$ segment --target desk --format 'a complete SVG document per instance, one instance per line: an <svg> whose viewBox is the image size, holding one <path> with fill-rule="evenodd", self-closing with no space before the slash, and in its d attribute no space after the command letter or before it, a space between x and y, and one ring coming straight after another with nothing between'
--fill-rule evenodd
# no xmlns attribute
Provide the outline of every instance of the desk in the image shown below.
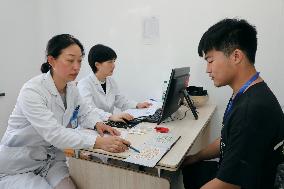
<svg viewBox="0 0 284 189"><path fill-rule="evenodd" d="M71 158L69 161L70 175L80 189L103 188L117 188L121 189L134 188L151 188L160 189L170 188L170 184L168 180L146 172L132 170L124 167L105 164L99 162L95 162ZM186 155L189 151L197 138L208 124L216 108L216 105L205 105L205 106L198 108L199 115L199 119L196 121L190 111L187 112L187 115L184 119L162 124L167 127L168 127L173 134L180 135L181 137L168 153L159 161L155 168L159 170L177 171ZM95 150L92 152L106 155L113 159L121 160L121 159L125 158L127 152L118 154L106 152L102 150ZM143 137L140 139L130 137L128 139L135 146L142 142L141 141ZM184 107L178 111L178 114L184 114ZM155 126L153 123L140 123L143 124L149 124Z"/></svg>

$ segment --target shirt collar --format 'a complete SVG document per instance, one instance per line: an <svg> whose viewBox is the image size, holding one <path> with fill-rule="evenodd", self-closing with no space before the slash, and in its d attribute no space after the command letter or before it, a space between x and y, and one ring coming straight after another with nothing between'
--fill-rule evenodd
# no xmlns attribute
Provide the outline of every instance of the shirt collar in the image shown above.
<svg viewBox="0 0 284 189"><path fill-rule="evenodd" d="M56 95L60 95L55 85L54 81L50 72L49 70L44 76L44 82L43 82L46 87L51 94ZM68 82L67 85L66 91L68 91L68 90L70 86L70 84L71 86L73 82Z"/></svg>
<svg viewBox="0 0 284 189"><path fill-rule="evenodd" d="M90 73L90 76L93 81L95 84L96 85L101 85L100 81L98 79L94 73ZM106 77L106 84L108 81L107 81L109 78L110 77Z"/></svg>

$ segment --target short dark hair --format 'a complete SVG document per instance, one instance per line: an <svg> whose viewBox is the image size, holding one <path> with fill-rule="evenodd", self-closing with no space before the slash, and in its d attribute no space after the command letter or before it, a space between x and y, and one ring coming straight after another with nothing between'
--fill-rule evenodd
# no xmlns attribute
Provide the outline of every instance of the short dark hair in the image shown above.
<svg viewBox="0 0 284 189"><path fill-rule="evenodd" d="M199 43L198 48L198 53L201 58L209 51L214 49L223 52L227 56L231 54L235 49L240 49L245 53L251 64L254 64L255 60L255 56L257 48L257 32L255 26L249 24L246 20L240 19L223 19L209 28L203 35Z"/></svg>
<svg viewBox="0 0 284 189"><path fill-rule="evenodd" d="M49 40L46 49L46 57L49 56L51 56L55 58L59 58L58 57L62 52L62 50L74 44L78 45L81 50L82 55L84 56L85 52L84 53L84 48L80 41L71 35L69 34L61 34L53 37ZM47 73L50 69L51 68L49 63L47 62L46 62L42 64L41 69L42 73Z"/></svg>
<svg viewBox="0 0 284 189"><path fill-rule="evenodd" d="M88 61L90 66L94 73L98 72L97 71L97 69L95 65L96 62L101 63L105 62L106 61L113 60L117 58L117 56L114 50L109 47L106 46L101 44L98 44L94 46L90 49L88 56Z"/></svg>

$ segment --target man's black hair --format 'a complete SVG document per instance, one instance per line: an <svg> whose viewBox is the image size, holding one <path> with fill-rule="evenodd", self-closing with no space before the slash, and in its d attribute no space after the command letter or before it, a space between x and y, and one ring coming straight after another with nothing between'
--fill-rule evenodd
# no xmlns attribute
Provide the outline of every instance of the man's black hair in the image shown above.
<svg viewBox="0 0 284 189"><path fill-rule="evenodd" d="M235 49L240 49L245 53L251 64L254 64L255 60L255 56L257 48L257 32L255 26L250 25L246 20L240 19L223 19L209 28L203 35L199 43L198 50L199 57L203 57L208 51L213 50L221 51L227 56L231 54Z"/></svg>

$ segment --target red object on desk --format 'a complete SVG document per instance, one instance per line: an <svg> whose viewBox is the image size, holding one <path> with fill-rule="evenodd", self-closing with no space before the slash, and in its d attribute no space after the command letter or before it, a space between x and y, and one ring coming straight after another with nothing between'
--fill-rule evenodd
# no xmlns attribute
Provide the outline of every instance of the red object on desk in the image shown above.
<svg viewBox="0 0 284 189"><path fill-rule="evenodd" d="M168 133L169 132L169 128L163 127L155 127L155 129L157 132L164 133Z"/></svg>

